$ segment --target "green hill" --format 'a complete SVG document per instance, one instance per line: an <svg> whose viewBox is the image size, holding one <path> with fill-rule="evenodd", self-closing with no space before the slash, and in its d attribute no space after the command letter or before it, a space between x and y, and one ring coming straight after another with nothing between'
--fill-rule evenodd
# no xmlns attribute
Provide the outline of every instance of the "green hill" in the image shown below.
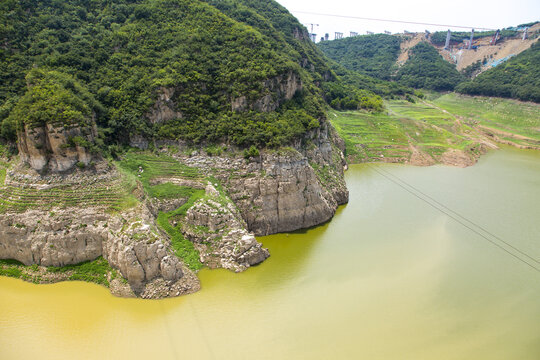
<svg viewBox="0 0 540 360"><path fill-rule="evenodd" d="M260 2L247 0L214 1L162 0L79 0L53 1L5 0L0 3L0 115L3 139L14 141L14 124L7 119L18 102L28 98L26 76L32 68L55 72L58 78L71 78L94 97L100 110L93 113L101 135L107 143L126 142L136 134L149 138L182 139L192 143L227 142L241 146L280 146L289 143L325 120L325 101L330 95L323 92L325 83L337 88L346 86L329 67L322 53L308 40L307 31L286 9L273 1ZM371 92L360 92L353 97L356 109L363 106L362 98L377 99Z"/></svg>
<svg viewBox="0 0 540 360"><path fill-rule="evenodd" d="M442 58L434 47L424 42L420 42L410 50L409 58L405 64L400 68L395 77L396 81L404 85L416 88L422 88L440 91L453 90L456 85L463 80L463 76L459 73L454 65L449 63Z"/></svg>
<svg viewBox="0 0 540 360"><path fill-rule="evenodd" d="M540 43L536 42L531 48L521 53L502 64L481 74L472 81L463 83L458 86L456 90L462 93L472 95L480 95L513 98L528 101L540 102Z"/></svg>
<svg viewBox="0 0 540 360"><path fill-rule="evenodd" d="M319 48L330 58L338 62L346 68L373 77L386 80L391 80L392 71L400 51L400 37L382 34L351 37L332 41L323 41L318 44Z"/></svg>

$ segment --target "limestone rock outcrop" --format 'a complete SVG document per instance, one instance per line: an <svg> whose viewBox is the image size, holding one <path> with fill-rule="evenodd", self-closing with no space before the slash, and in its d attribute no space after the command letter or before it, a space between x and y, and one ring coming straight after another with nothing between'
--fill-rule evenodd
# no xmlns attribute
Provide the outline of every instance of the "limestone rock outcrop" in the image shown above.
<svg viewBox="0 0 540 360"><path fill-rule="evenodd" d="M135 294L145 297L154 297L147 289L156 282L160 282L161 289L152 289L160 298L164 292L172 296L198 290L199 284L195 277L172 252L169 242L156 228L152 216L145 206L141 205L127 213L120 215L113 215L105 213L102 208L88 208L84 209L72 208L48 212L40 210L29 210L23 213L0 214L0 258L17 260L27 265L36 264L44 266L62 266L94 260L100 256L106 259L112 267L117 269L128 282Z"/></svg>
<svg viewBox="0 0 540 360"><path fill-rule="evenodd" d="M250 103L245 95L232 99L231 104L232 111L243 111L249 109L264 112L270 112L275 110L283 103L288 100L292 99L295 94L303 89L303 84L299 75L291 71L287 73L267 80L262 83L263 88L266 89L266 95Z"/></svg>
<svg viewBox="0 0 540 360"><path fill-rule="evenodd" d="M225 186L231 199L237 207L249 230L256 235L266 235L281 232L292 231L317 225L329 220L334 214L338 206L348 201L348 192L344 179L345 160L337 137L328 122L323 122L320 128L313 131L293 148L271 152L265 152L260 157L247 160L243 158L210 157L198 155L179 159L187 164L202 169L214 169L217 176Z"/></svg>
<svg viewBox="0 0 540 360"><path fill-rule="evenodd" d="M194 204L187 212L182 232L195 244L201 255L201 261L211 268L222 267L237 272L243 271L250 267L263 261L270 256L269 251L258 242L253 234L247 231L247 226L236 207L226 195L219 192L210 182L206 188L206 197Z"/></svg>
<svg viewBox="0 0 540 360"><path fill-rule="evenodd" d="M76 126L71 127L57 126L47 123L42 126L32 127L25 125L23 129L18 132L18 149L22 160L30 165L30 167L39 172L45 171L56 172L64 172L73 168L76 164L81 163L85 166L89 165L94 156L81 143L83 142L92 143L97 135L97 129L95 125L86 127Z"/></svg>
<svg viewBox="0 0 540 360"><path fill-rule="evenodd" d="M173 99L175 92L175 88L168 88L162 87L158 89L157 96L157 100L154 105L148 113L147 116L152 124L158 124L162 123L178 118L182 118L183 114L179 111L178 111L175 103Z"/></svg>

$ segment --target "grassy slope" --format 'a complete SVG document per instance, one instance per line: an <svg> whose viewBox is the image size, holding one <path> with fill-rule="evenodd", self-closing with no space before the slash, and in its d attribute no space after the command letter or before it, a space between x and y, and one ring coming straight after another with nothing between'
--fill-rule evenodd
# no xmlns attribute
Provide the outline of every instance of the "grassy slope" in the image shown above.
<svg viewBox="0 0 540 360"><path fill-rule="evenodd" d="M456 115L479 123L484 126L491 128L524 136L540 141L540 106L532 103L525 103L513 100L498 98L476 97L462 96L454 93L450 93L439 97L433 100L434 104Z"/></svg>
<svg viewBox="0 0 540 360"><path fill-rule="evenodd" d="M156 221L160 228L169 235L175 253L191 270L199 270L202 266L198 252L190 241L184 237L181 231L181 224L175 227L170 223L172 218L180 220L194 203L205 195L204 189L176 185L170 182L151 185L153 179L168 179L173 178L200 182L202 188L206 183L204 176L195 168L188 167L165 155L158 155L142 152L129 152L119 164L120 168L135 176L141 182L146 193L152 198L161 199L185 198L187 202L177 209L166 213L160 212Z"/></svg>
<svg viewBox="0 0 540 360"><path fill-rule="evenodd" d="M108 211L120 211L124 209L131 208L137 204L137 200L132 194L135 184L124 177L120 177L107 181L93 183L91 177L88 178L88 182L79 184L75 186L58 183L54 187L43 189L18 185L4 185L6 169L10 164L0 164L0 212L23 212L29 209L51 210L55 208L80 207L84 207L93 206L102 207Z"/></svg>
<svg viewBox="0 0 540 360"><path fill-rule="evenodd" d="M120 278L125 283L126 281L118 271L110 266L104 258L100 257L98 259L74 265L69 265L62 267L41 267L36 264L27 266L15 260L0 260L0 276L4 276L18 278L35 283L46 283L55 282L59 280L73 280L90 282L109 287L111 281L116 278Z"/></svg>
<svg viewBox="0 0 540 360"><path fill-rule="evenodd" d="M473 139L478 136L475 126L479 124L502 130L514 134L526 136L538 140L540 136L540 109L537 105L502 99L472 98L451 93L443 96L432 94L433 100L426 100L425 102L411 103L401 100L392 100L385 102L388 110L386 114L371 114L355 111L330 113L330 119L345 141L349 160L353 162L379 161L406 162L410 159L414 148L429 155L438 161L441 155L449 149L458 149L472 154L478 150ZM513 142L530 144L532 142L508 136Z"/></svg>

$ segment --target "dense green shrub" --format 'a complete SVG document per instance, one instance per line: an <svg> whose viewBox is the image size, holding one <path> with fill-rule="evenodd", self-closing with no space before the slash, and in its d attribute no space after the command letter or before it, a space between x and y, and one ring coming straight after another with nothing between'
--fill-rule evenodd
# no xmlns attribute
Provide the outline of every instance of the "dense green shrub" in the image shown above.
<svg viewBox="0 0 540 360"><path fill-rule="evenodd" d="M328 57L338 62L346 68L373 77L386 80L390 80L394 66L399 54L400 48L400 37L382 34L351 37L337 40L320 42L318 46Z"/></svg>
<svg viewBox="0 0 540 360"><path fill-rule="evenodd" d="M54 71L45 71L33 68L26 76L28 89L11 111L6 124L14 124L18 127L28 126L31 128L41 126L45 124L52 124L58 126L88 125L94 111L99 111L100 107L90 94L71 76ZM85 139L76 139L80 142Z"/></svg>
<svg viewBox="0 0 540 360"><path fill-rule="evenodd" d="M245 149L244 152L244 158L248 159L253 157L257 157L260 155L259 151L256 147L252 145L249 149Z"/></svg>

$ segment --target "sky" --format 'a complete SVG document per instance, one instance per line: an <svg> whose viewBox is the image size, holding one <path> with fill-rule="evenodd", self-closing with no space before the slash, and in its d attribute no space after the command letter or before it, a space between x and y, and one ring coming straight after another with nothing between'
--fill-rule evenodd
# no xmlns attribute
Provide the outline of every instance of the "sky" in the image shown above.
<svg viewBox="0 0 540 360"><path fill-rule="evenodd" d="M445 2L436 0L368 0L361 1L333 0L276 0L298 18L301 23L311 30L311 23L320 25L314 27L313 32L317 34L317 40L326 33L330 33L330 39L334 38L334 32L342 32L345 36L349 36L351 31L366 35L366 31L381 33L387 30L393 33L406 31L421 32L427 30L432 32L448 30L448 26L442 27L361 20L306 14L302 12L359 17L363 17L460 26L480 28L497 29L540 20L540 0L515 0L509 1L495 0L491 1L481 0L454 0ZM449 28L456 31L471 31L466 29Z"/></svg>

